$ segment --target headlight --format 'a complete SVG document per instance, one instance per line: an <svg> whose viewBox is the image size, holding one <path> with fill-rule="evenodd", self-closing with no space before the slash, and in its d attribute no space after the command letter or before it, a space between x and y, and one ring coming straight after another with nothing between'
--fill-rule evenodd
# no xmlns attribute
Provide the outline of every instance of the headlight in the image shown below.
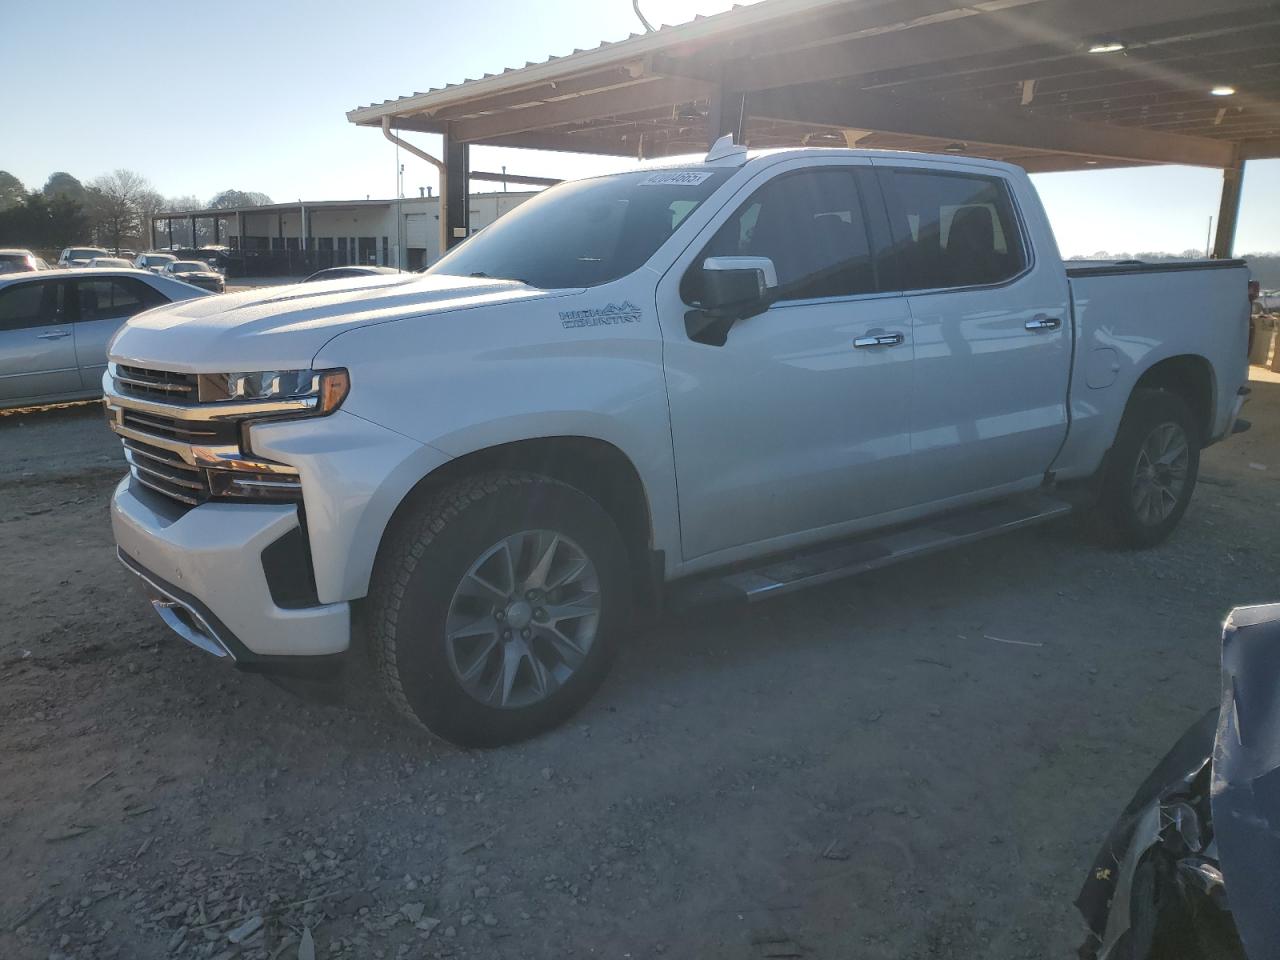
<svg viewBox="0 0 1280 960"><path fill-rule="evenodd" d="M339 408L349 390L349 374L344 368L325 370L278 370L208 375L200 376L200 401L207 402L263 403L264 414L287 413L306 415L326 415Z"/></svg>

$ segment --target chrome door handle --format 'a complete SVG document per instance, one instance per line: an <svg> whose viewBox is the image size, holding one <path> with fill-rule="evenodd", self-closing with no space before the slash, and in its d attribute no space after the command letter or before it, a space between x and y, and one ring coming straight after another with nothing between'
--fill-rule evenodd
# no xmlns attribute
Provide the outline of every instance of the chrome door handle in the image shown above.
<svg viewBox="0 0 1280 960"><path fill-rule="evenodd" d="M44 334L37 335L37 339L48 340L55 340L64 338L71 335L69 331L57 331Z"/></svg>
<svg viewBox="0 0 1280 960"><path fill-rule="evenodd" d="M863 348L881 346L888 346L900 344L904 342L904 336L900 333L894 333L890 334L869 335L855 338L852 345L856 348Z"/></svg>
<svg viewBox="0 0 1280 960"><path fill-rule="evenodd" d="M1026 321L1024 325L1025 329L1032 331L1047 330L1057 330L1061 325L1061 321L1059 318L1040 315L1030 320Z"/></svg>

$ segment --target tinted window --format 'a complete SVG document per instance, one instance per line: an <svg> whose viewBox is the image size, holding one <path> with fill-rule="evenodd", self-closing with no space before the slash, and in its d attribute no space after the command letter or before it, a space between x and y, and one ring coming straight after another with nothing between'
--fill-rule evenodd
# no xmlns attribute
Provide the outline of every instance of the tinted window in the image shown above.
<svg viewBox="0 0 1280 960"><path fill-rule="evenodd" d="M877 278L866 226L866 218L852 170L830 169L782 175L760 188L719 229L686 276L681 292L686 302L698 303L702 261L713 256L766 256L775 263L782 300L855 295L877 290Z"/></svg>
<svg viewBox="0 0 1280 960"><path fill-rule="evenodd" d="M627 275L646 262L682 221L720 185L732 171L703 169L642 171L563 183L533 197L458 247L432 266L427 273L521 280L539 288L591 287Z"/></svg>
<svg viewBox="0 0 1280 960"><path fill-rule="evenodd" d="M83 321L129 317L151 307L168 301L148 285L131 278L105 278L75 281L79 307L78 320Z"/></svg>
<svg viewBox="0 0 1280 960"><path fill-rule="evenodd" d="M19 283L0 291L0 331L21 329L46 325L54 322L56 299L56 283Z"/></svg>
<svg viewBox="0 0 1280 960"><path fill-rule="evenodd" d="M1017 218L1006 184L1002 179L922 170L894 169L885 172L894 244L899 257L905 289L925 289L993 284L1006 280L1022 272L1027 262Z"/></svg>

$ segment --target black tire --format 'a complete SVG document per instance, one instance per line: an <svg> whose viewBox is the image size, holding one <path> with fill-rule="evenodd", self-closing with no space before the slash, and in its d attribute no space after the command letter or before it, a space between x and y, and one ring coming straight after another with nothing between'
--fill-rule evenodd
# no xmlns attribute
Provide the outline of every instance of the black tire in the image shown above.
<svg viewBox="0 0 1280 960"><path fill-rule="evenodd" d="M524 740L563 722L588 700L605 677L630 616L631 599L624 544L613 520L594 500L572 487L546 477L520 472L493 472L462 480L409 510L388 534L375 565L366 611L368 637L380 686L397 712L436 735L464 747L492 747ZM561 685L542 700L523 706L496 707L482 702L466 690L450 658L446 624L455 593L475 562L503 539L527 530L553 531L573 540L595 567L600 609L594 639L583 660Z"/></svg>
<svg viewBox="0 0 1280 960"><path fill-rule="evenodd" d="M1109 457L1097 511L1099 525L1104 535L1123 546L1141 548L1153 546L1165 540L1179 523L1188 506L1196 484L1201 444L1200 429L1187 404L1175 394L1159 389L1138 389L1130 398ZM1150 461L1143 456L1144 446L1157 439L1155 431L1168 430L1171 424L1185 437L1186 453L1181 484L1175 495L1160 493L1156 498L1168 504L1155 511L1140 509L1141 497L1136 491L1143 482L1140 472L1149 469Z"/></svg>

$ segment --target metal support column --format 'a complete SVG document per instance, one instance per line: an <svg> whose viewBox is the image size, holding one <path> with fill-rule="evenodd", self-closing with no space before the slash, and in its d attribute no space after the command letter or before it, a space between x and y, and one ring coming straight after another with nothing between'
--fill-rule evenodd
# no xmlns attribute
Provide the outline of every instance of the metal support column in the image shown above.
<svg viewBox="0 0 1280 960"><path fill-rule="evenodd" d="M469 144L457 141L447 132L443 139L443 156L445 167L441 188L440 213L442 228L442 253L464 240L469 234Z"/></svg>
<svg viewBox="0 0 1280 960"><path fill-rule="evenodd" d="M747 114L746 107L746 93L725 88L723 84L717 84L709 98L707 118L707 129L708 147L725 134L732 134L736 144L743 144Z"/></svg>
<svg viewBox="0 0 1280 960"><path fill-rule="evenodd" d="M1229 259L1232 255L1240 208L1245 161L1237 154L1231 165L1223 170L1223 181L1217 225L1213 248L1213 259Z"/></svg>
<svg viewBox="0 0 1280 960"><path fill-rule="evenodd" d="M171 217L166 218L167 230L170 251L172 250L174 245L173 230L173 218Z"/></svg>
<svg viewBox="0 0 1280 960"><path fill-rule="evenodd" d="M198 247L196 236L196 218L193 214L189 219L190 229L190 246L194 248Z"/></svg>

